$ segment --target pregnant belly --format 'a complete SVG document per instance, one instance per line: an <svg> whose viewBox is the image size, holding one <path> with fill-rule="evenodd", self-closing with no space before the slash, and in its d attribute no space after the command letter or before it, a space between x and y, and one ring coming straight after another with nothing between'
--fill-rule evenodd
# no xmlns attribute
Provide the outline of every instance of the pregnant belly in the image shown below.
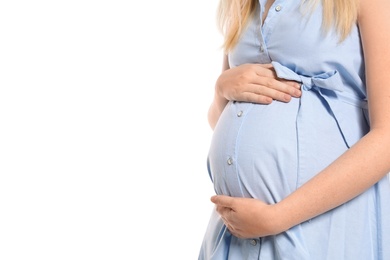
<svg viewBox="0 0 390 260"><path fill-rule="evenodd" d="M238 197L251 197L260 199L268 203L275 203L281 200L322 170L348 149L343 134L333 114L317 93L310 91L305 91L300 99L293 99L288 103L274 101L271 105L265 105L236 102L229 102L222 114L214 131L209 152L209 169L214 185L216 193ZM344 119L354 123L355 127L349 131L361 131L364 127L355 123L362 121L362 112L357 108L353 108L347 111L346 106Z"/></svg>
<svg viewBox="0 0 390 260"><path fill-rule="evenodd" d="M209 153L210 172L213 179L214 186L217 193L233 196L258 198L270 203L278 201L294 190L297 183L297 133L296 120L299 107L299 99L293 99L290 103L284 103L275 101L269 105L264 105L236 102L229 102L219 120L214 132Z"/></svg>

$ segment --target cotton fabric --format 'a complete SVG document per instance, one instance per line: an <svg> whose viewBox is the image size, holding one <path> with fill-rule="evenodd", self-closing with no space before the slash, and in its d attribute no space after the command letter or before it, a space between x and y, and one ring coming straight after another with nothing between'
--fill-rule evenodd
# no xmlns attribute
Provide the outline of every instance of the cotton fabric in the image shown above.
<svg viewBox="0 0 390 260"><path fill-rule="evenodd" d="M324 32L321 28L322 20L322 9L320 4L312 13L306 14L300 5L301 1L276 0L270 9L263 25L261 23L265 0L260 0L260 7L248 25L234 50L228 55L230 68L246 63L273 63L278 77L302 82L302 96L287 103L275 101L268 105L229 101L214 130L207 162L210 176L217 194L239 197L256 198L271 204L279 202L322 170L353 145L369 131L369 122L367 109L364 60L358 27L354 26L350 35L341 43L335 31ZM385 177L371 188L354 199L328 212L294 227L278 235L251 239L239 239L230 233L217 213L213 211L200 249L199 260L245 259L280 260L390 260L390 181Z"/></svg>

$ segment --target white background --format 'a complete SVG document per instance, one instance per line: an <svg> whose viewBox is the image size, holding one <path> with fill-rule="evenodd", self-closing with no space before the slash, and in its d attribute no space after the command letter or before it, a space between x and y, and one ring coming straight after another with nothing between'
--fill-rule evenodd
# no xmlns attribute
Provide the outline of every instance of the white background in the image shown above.
<svg viewBox="0 0 390 260"><path fill-rule="evenodd" d="M13 0L0 2L0 259L51 259L93 260L148 259L190 260L196 259L212 206L209 197L214 193L206 168L206 158L212 132L207 122L207 110L212 98L215 80L221 69L221 36L216 27L215 16L217 0L180 1L176 0L157 1L113 0L20 1Z"/></svg>

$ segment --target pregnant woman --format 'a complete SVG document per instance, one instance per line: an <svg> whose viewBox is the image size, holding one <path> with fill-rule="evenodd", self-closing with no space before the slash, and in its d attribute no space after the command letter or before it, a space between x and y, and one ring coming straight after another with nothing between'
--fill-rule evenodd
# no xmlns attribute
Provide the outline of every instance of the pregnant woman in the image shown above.
<svg viewBox="0 0 390 260"><path fill-rule="evenodd" d="M390 170L390 33L390 1L386 0L267 0L221 0L219 8L219 20L225 36L225 51L224 70L217 81L215 95L209 111L209 123L214 130L208 158L208 168L216 193L211 199L215 205L200 249L199 260L225 259L302 260L390 260L390 186L387 174Z"/></svg>

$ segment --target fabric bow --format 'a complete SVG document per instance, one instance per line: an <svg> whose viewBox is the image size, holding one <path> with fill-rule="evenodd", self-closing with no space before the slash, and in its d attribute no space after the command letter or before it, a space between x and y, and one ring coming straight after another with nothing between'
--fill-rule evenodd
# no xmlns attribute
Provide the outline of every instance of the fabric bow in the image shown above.
<svg viewBox="0 0 390 260"><path fill-rule="evenodd" d="M343 89L344 84L339 72L335 70L312 76L308 76L300 75L277 62L271 62L274 68L278 77L283 79L296 81L302 83L302 91L317 91L327 105L329 111L336 121L342 135L347 146L350 147L369 131L368 108L367 100L359 98L351 93L346 93ZM352 111L354 115L348 114L349 111Z"/></svg>

